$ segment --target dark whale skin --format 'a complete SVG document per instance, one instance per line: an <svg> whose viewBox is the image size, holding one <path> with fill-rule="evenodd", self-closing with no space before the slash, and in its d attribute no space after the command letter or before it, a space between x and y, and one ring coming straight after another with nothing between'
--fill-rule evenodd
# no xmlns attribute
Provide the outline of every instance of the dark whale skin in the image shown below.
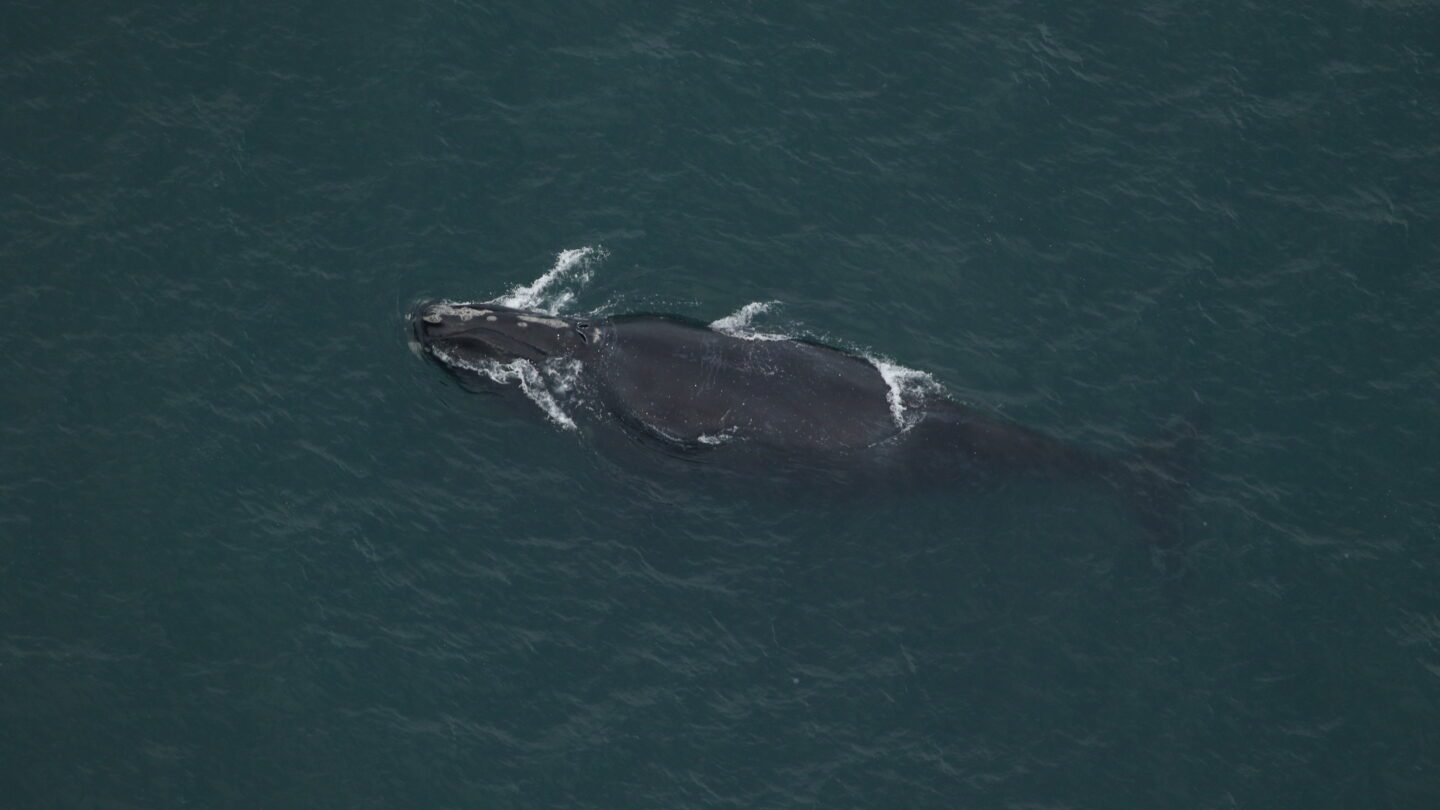
<svg viewBox="0 0 1440 810"><path fill-rule="evenodd" d="M859 450L890 439L899 432L890 410L887 383L872 362L828 347L794 340L745 339L719 332L699 323L666 316L625 316L601 323L602 336L587 372L606 410L661 437L687 444L742 442L782 452L838 452Z"/></svg>
<svg viewBox="0 0 1440 810"><path fill-rule="evenodd" d="M1121 472L1113 460L935 394L906 399L908 428L902 430L890 408L890 386L872 361L831 347L803 341L747 339L720 332L699 323L666 316L626 316L601 324L604 336L593 356L591 377L605 409L631 426L692 449L702 449L705 438L749 445L752 453L768 451L781 458L852 463L868 459L903 479L952 481L1014 474L1115 476Z"/></svg>
<svg viewBox="0 0 1440 810"><path fill-rule="evenodd" d="M1123 456L1102 454L934 393L906 397L903 427L891 409L891 388L874 362L839 349L802 340L736 336L681 317L649 314L624 315L600 320L563 317L491 304L455 305L440 303L420 309L411 321L416 340L429 354L463 378L467 359L506 362L518 358L537 363L577 360L584 415L598 440L618 431L677 456L736 468L746 474L790 471L805 476L836 474L867 486L880 481L892 487L983 482L1016 475L1101 481L1120 492L1157 548L1178 546L1179 513L1189 488L1198 436L1196 425L1184 421L1165 439Z"/></svg>

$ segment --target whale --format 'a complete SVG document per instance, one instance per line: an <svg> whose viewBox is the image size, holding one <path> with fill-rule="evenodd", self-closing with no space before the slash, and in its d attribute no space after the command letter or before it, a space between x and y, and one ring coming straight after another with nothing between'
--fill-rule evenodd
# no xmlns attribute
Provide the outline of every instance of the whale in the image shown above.
<svg viewBox="0 0 1440 810"><path fill-rule="evenodd" d="M1103 453L964 403L937 387L903 392L880 363L845 349L805 339L739 334L676 315L640 313L604 317L566 316L493 304L441 302L421 303L410 316L413 339L419 351L459 379L482 390L520 389L565 428L619 431L662 456L759 474L780 470L902 487L950 487L1018 477L1094 481L1119 492L1157 550L1180 547L1179 513L1191 484L1197 429L1187 419L1170 426L1164 437L1125 454Z"/></svg>

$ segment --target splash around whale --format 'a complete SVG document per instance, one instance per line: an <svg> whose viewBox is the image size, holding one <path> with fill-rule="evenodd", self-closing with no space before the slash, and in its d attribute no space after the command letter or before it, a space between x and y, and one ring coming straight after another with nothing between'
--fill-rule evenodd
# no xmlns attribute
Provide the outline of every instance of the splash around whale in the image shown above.
<svg viewBox="0 0 1440 810"><path fill-rule="evenodd" d="M673 315L637 314L608 317L574 317L493 303L432 302L419 306L411 315L412 334L421 351L467 384L520 390L556 424L569 430L619 431L668 456L757 470L772 470L799 464L809 470L853 471L866 481L883 480L903 486L945 486L1011 476L1087 479L1105 483L1120 491L1152 541L1161 548L1178 546L1178 513L1186 489L1195 433L1185 425L1170 438L1125 457L1104 455L956 402L926 375L815 342L746 332L727 319L709 325Z"/></svg>

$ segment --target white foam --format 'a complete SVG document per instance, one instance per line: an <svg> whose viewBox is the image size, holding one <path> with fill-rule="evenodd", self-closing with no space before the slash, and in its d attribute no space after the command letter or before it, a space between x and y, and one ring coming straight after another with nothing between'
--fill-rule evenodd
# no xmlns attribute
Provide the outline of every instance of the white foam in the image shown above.
<svg viewBox="0 0 1440 810"><path fill-rule="evenodd" d="M758 316L766 313L779 304L779 301L750 302L735 312L714 321L709 325L712 329L734 337L750 340L766 340L773 341L794 339L789 335L756 331L752 326L752 322Z"/></svg>
<svg viewBox="0 0 1440 810"><path fill-rule="evenodd" d="M887 386L887 399L894 423L901 431L908 430L919 418L910 412L909 405L926 394L943 394L944 387L928 373L896 364L882 357L863 355L879 371ZM780 303L776 301L758 301L746 304L737 311L710 324L711 328L728 335L742 339L776 341L796 339L793 335L757 331L753 326L753 319L768 312ZM723 435L717 436L702 435L698 440L707 444L719 444L730 437Z"/></svg>
<svg viewBox="0 0 1440 810"><path fill-rule="evenodd" d="M909 430L919 419L908 412L906 399L913 399L926 394L938 394L944 391L944 387L928 373L902 366L876 356L866 357L878 370L888 387L887 398L892 416L896 426L902 430Z"/></svg>
<svg viewBox="0 0 1440 810"><path fill-rule="evenodd" d="M474 372L499 384L517 384L526 396L539 407L552 422L567 430L576 430L577 426L571 417L564 411L555 395L550 389L539 368L529 361L518 358L507 363L490 360L470 361L449 353L442 348L432 346L431 351L438 359L449 365ZM573 384L573 378L560 391L568 391Z"/></svg>
<svg viewBox="0 0 1440 810"><path fill-rule="evenodd" d="M774 306L779 303L775 301L761 302L757 301L746 304L735 312L725 317L713 321L709 326L719 331L728 331L744 329L749 327L754 317L769 311Z"/></svg>
<svg viewBox="0 0 1440 810"><path fill-rule="evenodd" d="M567 430L577 429L574 421L561 405L560 398L573 392L579 380L581 365L577 360L548 363L542 367L521 358L504 363L492 360L469 360L450 353L440 347L431 346L430 350L436 358L449 365L473 372L498 384L515 385L556 424ZM506 293L486 303L554 315L564 309L591 278L594 263L607 255L601 246L561 250L550 268L531 284L515 286ZM457 317L464 322L483 316L493 321L494 317L484 304L458 302L446 300L433 305L431 312L436 315ZM564 321L521 315L522 323L534 323L559 328L565 326Z"/></svg>
<svg viewBox="0 0 1440 810"><path fill-rule="evenodd" d="M697 437L697 441L702 444L713 446L719 445L727 442L734 438L735 435L733 430L728 430L719 434L701 434Z"/></svg>
<svg viewBox="0 0 1440 810"><path fill-rule="evenodd" d="M564 250L557 254L552 267L529 285L517 285L491 303L513 308L541 311L554 316L572 302L579 289L584 287L592 275L594 262L604 258L606 254L602 247L585 247Z"/></svg>
<svg viewBox="0 0 1440 810"><path fill-rule="evenodd" d="M576 391L584 365L581 361L575 358L552 358L545 363L542 369L554 392L559 395L568 395Z"/></svg>

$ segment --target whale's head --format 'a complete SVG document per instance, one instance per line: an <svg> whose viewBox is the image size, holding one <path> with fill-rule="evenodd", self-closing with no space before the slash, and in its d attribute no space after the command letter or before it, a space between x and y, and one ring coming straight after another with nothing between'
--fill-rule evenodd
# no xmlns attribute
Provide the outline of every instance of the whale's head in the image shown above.
<svg viewBox="0 0 1440 810"><path fill-rule="evenodd" d="M517 309L491 304L464 304L440 302L421 305L411 316L413 334L421 349L444 365L464 368L489 363L507 364L516 360L523 360L538 364L550 359L582 355L599 340L600 331L586 319L564 318L537 311Z"/></svg>

